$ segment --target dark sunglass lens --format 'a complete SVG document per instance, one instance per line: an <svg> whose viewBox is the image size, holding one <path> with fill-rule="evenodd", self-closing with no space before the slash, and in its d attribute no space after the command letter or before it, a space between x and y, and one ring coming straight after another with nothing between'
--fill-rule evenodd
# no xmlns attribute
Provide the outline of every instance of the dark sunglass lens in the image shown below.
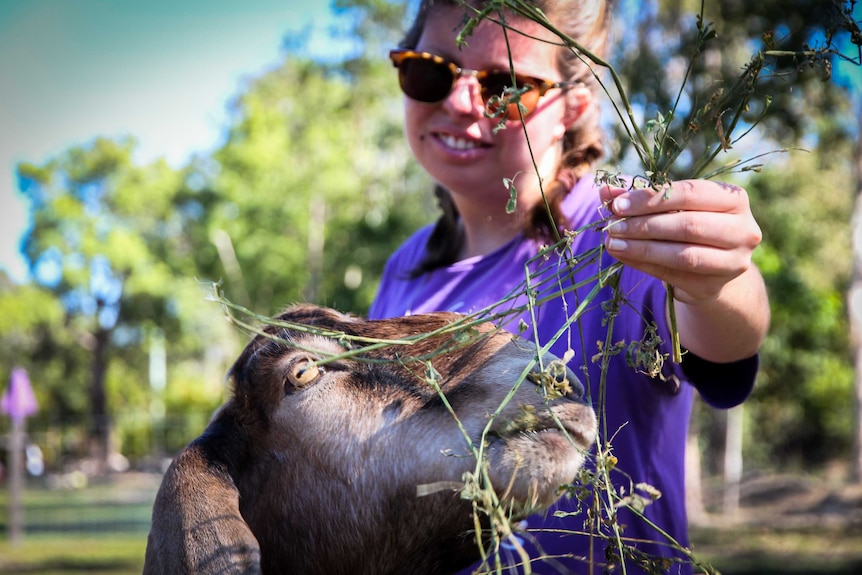
<svg viewBox="0 0 862 575"><path fill-rule="evenodd" d="M405 58L399 66L399 81L403 92L409 97L415 100L428 103L438 102L446 98L451 91L453 80L452 72L448 66L422 58Z"/></svg>
<svg viewBox="0 0 862 575"><path fill-rule="evenodd" d="M492 72L482 79L482 92L483 100L488 104L489 100L494 97L505 99L514 98L513 81L511 73L505 72ZM535 82L528 78L515 76L514 86L519 92L526 88L531 90L520 94L520 104L526 108L524 116L533 111L538 101L538 91L530 89L535 87ZM506 115L509 120L516 120L520 118L517 103L508 104ZM489 110L492 114L496 114L499 109L499 104L492 103Z"/></svg>
<svg viewBox="0 0 862 575"><path fill-rule="evenodd" d="M511 74L500 72L493 72L486 75L481 81L483 100L487 100L494 96L502 97L511 95L511 90L505 91L513 85Z"/></svg>

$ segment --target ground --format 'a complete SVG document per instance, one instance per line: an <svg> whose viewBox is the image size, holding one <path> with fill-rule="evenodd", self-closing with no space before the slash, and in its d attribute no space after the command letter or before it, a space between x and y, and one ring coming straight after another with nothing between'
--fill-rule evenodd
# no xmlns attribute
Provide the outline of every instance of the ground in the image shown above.
<svg viewBox="0 0 862 575"><path fill-rule="evenodd" d="M742 484L739 510L733 515L714 513L693 517L692 540L695 552L705 558L724 575L857 575L862 573L862 484L837 483L822 479L795 475L770 475L747 480Z"/></svg>
<svg viewBox="0 0 862 575"><path fill-rule="evenodd" d="M692 542L697 557L710 563L723 575L862 575L862 486L798 475L772 475L748 479L741 487L740 509L732 516L715 512L693 517ZM96 573L115 575L141 574L152 502L160 479L159 475L126 473L84 485L74 481L54 486L29 484L26 499L27 533L20 545L11 545L0 536L0 574L65 575ZM0 487L0 509L8 509L7 491ZM5 532L5 513L0 512L0 533ZM715 501L706 501L713 510Z"/></svg>

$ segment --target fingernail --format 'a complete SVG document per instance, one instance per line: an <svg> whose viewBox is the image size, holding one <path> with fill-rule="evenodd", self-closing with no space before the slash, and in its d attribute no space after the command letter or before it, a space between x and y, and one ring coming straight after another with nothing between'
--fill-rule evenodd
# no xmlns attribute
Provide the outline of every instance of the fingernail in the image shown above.
<svg viewBox="0 0 862 575"><path fill-rule="evenodd" d="M613 205L613 209L614 213L619 214L623 214L629 210L631 206L631 203L629 199L624 197L619 197L614 200Z"/></svg>
<svg viewBox="0 0 862 575"><path fill-rule="evenodd" d="M608 251L624 251L627 246L627 242L623 239L611 237L608 241L607 245Z"/></svg>
<svg viewBox="0 0 862 575"><path fill-rule="evenodd" d="M627 232L628 225L625 219L620 219L612 218L608 223L607 228L608 232L613 235L614 234L618 235Z"/></svg>

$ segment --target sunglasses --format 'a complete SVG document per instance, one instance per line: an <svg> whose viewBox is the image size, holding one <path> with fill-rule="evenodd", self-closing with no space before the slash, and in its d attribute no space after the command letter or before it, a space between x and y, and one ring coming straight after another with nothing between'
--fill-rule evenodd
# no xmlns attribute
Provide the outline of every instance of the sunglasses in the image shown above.
<svg viewBox="0 0 862 575"><path fill-rule="evenodd" d="M480 93L489 117L503 117L507 120L518 120L534 111L540 98L550 89L569 87L576 84L575 82L555 82L496 69L478 71L461 68L453 62L442 57L428 53L399 49L390 50L389 56L398 71L400 86L405 95L414 100L426 103L438 103L447 98L454 88L455 84L460 77L466 76L475 77L480 86ZM501 110L507 101L506 111Z"/></svg>

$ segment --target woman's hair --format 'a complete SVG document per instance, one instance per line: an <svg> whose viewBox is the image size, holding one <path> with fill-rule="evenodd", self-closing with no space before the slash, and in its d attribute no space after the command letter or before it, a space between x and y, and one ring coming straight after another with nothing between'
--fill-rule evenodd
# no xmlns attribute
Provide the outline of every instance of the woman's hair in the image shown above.
<svg viewBox="0 0 862 575"><path fill-rule="evenodd" d="M550 210L550 216L544 202L539 202L526 219L524 233L529 237L553 242L556 234L555 227L565 226L567 222L561 211L561 203L574 184L604 152L603 139L599 122L598 98L594 98L589 107L565 133L562 142L563 149L555 180L543 188ZM594 54L603 57L606 50L611 9L609 0L534 0L535 4L560 31L573 39ZM435 190L442 213L428 241L425 257L410 274L417 277L428 271L454 263L459 255L464 239L459 223L459 214L448 190L437 184ZM573 50L560 47L558 65L563 80L582 83L596 96L601 88L594 75ZM459 5L458 0L421 0L414 22L400 44L401 48L416 49L428 18L435 9Z"/></svg>

